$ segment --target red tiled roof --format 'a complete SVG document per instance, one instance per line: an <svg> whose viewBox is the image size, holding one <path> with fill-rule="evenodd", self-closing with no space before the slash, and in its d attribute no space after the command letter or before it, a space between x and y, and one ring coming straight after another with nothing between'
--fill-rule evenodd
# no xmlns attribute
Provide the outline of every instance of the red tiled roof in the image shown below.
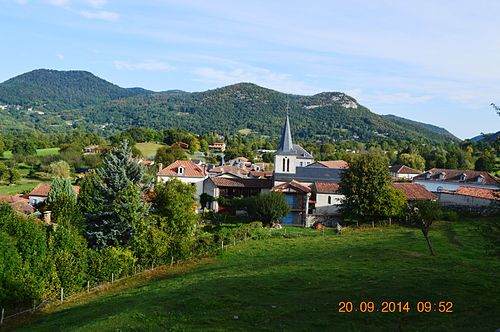
<svg viewBox="0 0 500 332"><path fill-rule="evenodd" d="M236 166L224 165L225 166L220 166L210 169L209 173L230 173L237 174L246 175L250 172L248 170Z"/></svg>
<svg viewBox="0 0 500 332"><path fill-rule="evenodd" d="M443 193L459 195L467 196L486 199L491 200L499 200L500 202L500 190L496 190L496 191L492 189L480 188L468 187L460 186L456 191L452 191L444 190L440 191Z"/></svg>
<svg viewBox="0 0 500 332"><path fill-rule="evenodd" d="M312 190L309 187L295 180L291 180L291 181L283 183L283 184L276 186L273 189L273 191L283 191L286 189L291 188L307 193L308 193Z"/></svg>
<svg viewBox="0 0 500 332"><path fill-rule="evenodd" d="M257 178L260 177L272 177L273 175L273 171L250 171L250 175Z"/></svg>
<svg viewBox="0 0 500 332"><path fill-rule="evenodd" d="M423 172L409 167L405 165L395 165L390 168L390 172L392 173L403 174L420 174Z"/></svg>
<svg viewBox="0 0 500 332"><path fill-rule="evenodd" d="M15 212L16 211L26 213L32 213L35 211L34 207L29 204L29 199L24 196L25 195L20 194L12 196L4 195L0 195L0 202L3 202L9 204Z"/></svg>
<svg viewBox="0 0 500 332"><path fill-rule="evenodd" d="M346 161L342 160L335 160L333 161L317 161L317 163L322 165L328 168L342 169L346 169L349 168L349 164Z"/></svg>
<svg viewBox="0 0 500 332"><path fill-rule="evenodd" d="M240 178L236 178L232 179L221 177L211 177L210 180L218 187L233 187L254 188L271 189L273 185L273 181L270 179L252 179L248 178L246 179Z"/></svg>
<svg viewBox="0 0 500 332"><path fill-rule="evenodd" d="M189 144L188 144L184 142L179 141L174 143L170 146L173 147L178 147L183 149L187 149L189 148Z"/></svg>
<svg viewBox="0 0 500 332"><path fill-rule="evenodd" d="M426 189L424 186L417 183L408 183L396 182L391 185L397 189L402 191L408 201L417 200L436 200L436 196Z"/></svg>
<svg viewBox="0 0 500 332"><path fill-rule="evenodd" d="M47 197L51 189L51 185L50 184L46 184L43 183L39 184L29 193L29 196L34 196ZM80 186L72 186L74 191L78 196L80 192Z"/></svg>
<svg viewBox="0 0 500 332"><path fill-rule="evenodd" d="M183 176L188 177L205 177L206 173L205 169L201 166L194 163L190 160L178 160L168 166L157 173L158 176L178 176L178 170L181 165L184 169L184 173Z"/></svg>
<svg viewBox="0 0 500 332"><path fill-rule="evenodd" d="M317 193L335 193L337 192L339 188L339 184L334 182L314 182L314 185Z"/></svg>
<svg viewBox="0 0 500 332"><path fill-rule="evenodd" d="M498 186L500 189L500 179L499 179L485 171L459 170L433 168L421 174L412 179L416 180L439 181L451 182L470 183L478 184ZM445 173L445 177L442 181L438 178L441 173ZM478 182L478 177L481 176L484 178L484 182ZM464 181L460 180L462 174L466 175ZM430 173L430 179L425 178L427 173Z"/></svg>

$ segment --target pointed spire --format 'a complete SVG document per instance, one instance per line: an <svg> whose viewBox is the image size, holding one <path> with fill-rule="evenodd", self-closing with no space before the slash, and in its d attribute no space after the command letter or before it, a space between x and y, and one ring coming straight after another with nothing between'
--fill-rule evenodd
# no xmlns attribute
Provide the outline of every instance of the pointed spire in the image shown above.
<svg viewBox="0 0 500 332"><path fill-rule="evenodd" d="M293 151L293 145L291 132L288 113L288 109L287 108L287 113L285 125L283 129L280 144L278 151L282 152L286 152Z"/></svg>

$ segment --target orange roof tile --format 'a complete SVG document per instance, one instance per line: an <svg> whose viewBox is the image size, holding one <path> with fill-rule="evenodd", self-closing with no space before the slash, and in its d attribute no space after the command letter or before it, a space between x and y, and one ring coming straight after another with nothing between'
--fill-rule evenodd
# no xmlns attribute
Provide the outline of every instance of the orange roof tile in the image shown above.
<svg viewBox="0 0 500 332"><path fill-rule="evenodd" d="M180 166L184 168L184 174L181 176L190 177L205 177L207 173L206 174L205 168L194 163L190 160L178 160L168 166L157 173L158 176L179 176L178 171Z"/></svg>
<svg viewBox="0 0 500 332"><path fill-rule="evenodd" d="M436 200L436 196L426 189L424 186L417 183L410 183L396 182L391 185L397 189L402 191L408 201L417 200Z"/></svg>
<svg viewBox="0 0 500 332"><path fill-rule="evenodd" d="M337 192L339 188L339 184L334 182L314 182L314 185L317 193L335 193Z"/></svg>
<svg viewBox="0 0 500 332"><path fill-rule="evenodd" d="M29 193L29 196L34 196L47 197L51 189L51 185L50 184L46 184L43 183L39 184ZM74 191L78 196L80 192L80 186L72 186Z"/></svg>
<svg viewBox="0 0 500 332"><path fill-rule="evenodd" d="M486 199L491 200L499 200L500 202L500 190L496 190L483 188L478 188L461 186L455 191L442 190L441 192L445 193L450 194L460 195L473 197Z"/></svg>

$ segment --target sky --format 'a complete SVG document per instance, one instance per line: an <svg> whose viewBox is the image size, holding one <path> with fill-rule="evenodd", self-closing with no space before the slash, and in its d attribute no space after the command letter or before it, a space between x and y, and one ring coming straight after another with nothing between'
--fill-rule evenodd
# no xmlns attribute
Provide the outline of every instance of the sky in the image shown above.
<svg viewBox="0 0 500 332"><path fill-rule="evenodd" d="M500 130L500 118L489 104L500 102L500 1L425 0L387 1L336 1L257 0L247 1L145 0L141 1L119 0L0 0L0 82L33 69L85 70L122 87L141 87L157 91L176 89L188 91L202 91L240 82L250 82L286 93L310 95L325 91L341 91L355 98L358 102L379 114L391 114L444 127L461 139Z"/></svg>

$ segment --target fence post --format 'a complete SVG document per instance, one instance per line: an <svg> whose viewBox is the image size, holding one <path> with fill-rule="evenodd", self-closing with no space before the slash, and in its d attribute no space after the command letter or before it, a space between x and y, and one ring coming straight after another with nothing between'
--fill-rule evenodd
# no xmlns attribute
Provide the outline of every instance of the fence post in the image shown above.
<svg viewBox="0 0 500 332"><path fill-rule="evenodd" d="M4 308L2 308L1 312L0 321L0 325L3 324L4 316Z"/></svg>
<svg viewBox="0 0 500 332"><path fill-rule="evenodd" d="M60 301L63 302L64 298L64 292L63 288L61 288L60 293Z"/></svg>
<svg viewBox="0 0 500 332"><path fill-rule="evenodd" d="M134 266L134 275L138 274L137 273L137 266Z"/></svg>
<svg viewBox="0 0 500 332"><path fill-rule="evenodd" d="M222 239L221 247L223 251L224 248L224 241Z"/></svg>
<svg viewBox="0 0 500 332"><path fill-rule="evenodd" d="M114 273L112 273L111 276L111 281L113 285L114 282Z"/></svg>
<svg viewBox="0 0 500 332"><path fill-rule="evenodd" d="M233 246L237 245L236 244L236 239L237 238L233 237Z"/></svg>
<svg viewBox="0 0 500 332"><path fill-rule="evenodd" d="M87 291L89 294L90 290L90 284L88 280L87 282Z"/></svg>
<svg viewBox="0 0 500 332"><path fill-rule="evenodd" d="M172 254L171 259L170 267L171 266L172 267L174 263L174 258Z"/></svg>

